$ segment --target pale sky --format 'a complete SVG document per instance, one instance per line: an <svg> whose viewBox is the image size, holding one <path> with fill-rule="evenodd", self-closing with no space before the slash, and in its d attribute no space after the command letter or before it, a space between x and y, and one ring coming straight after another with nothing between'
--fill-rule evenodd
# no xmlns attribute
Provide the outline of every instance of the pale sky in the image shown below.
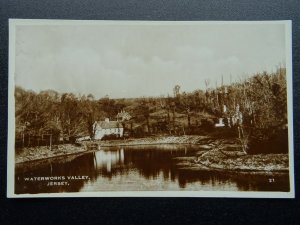
<svg viewBox="0 0 300 225"><path fill-rule="evenodd" d="M92 94L97 98L108 95L112 98L119 98L149 96L156 96L172 94L172 89L176 84L180 85L182 91L191 91L205 88L204 79L210 79L211 87L215 87L216 80L220 85L223 74L225 84L229 82L231 74L232 81L243 76L265 71L274 72L278 66L285 64L285 26L281 24L182 24L173 25L167 24L162 25L152 24L145 25L135 24L109 24L77 25L22 25L16 26L16 38L15 79L16 85L36 91L51 89L61 92L71 92L77 94Z"/></svg>

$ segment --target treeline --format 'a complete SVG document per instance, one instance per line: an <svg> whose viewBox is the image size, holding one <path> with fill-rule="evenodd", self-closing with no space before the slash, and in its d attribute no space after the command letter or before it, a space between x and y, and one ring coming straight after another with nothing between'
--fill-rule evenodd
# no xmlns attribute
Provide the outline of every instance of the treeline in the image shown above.
<svg viewBox="0 0 300 225"><path fill-rule="evenodd" d="M88 136L93 137L92 125L96 121L108 118L115 120L118 113L125 110L131 116L122 122L129 136L139 136L163 134L203 134L203 132L211 132L215 129L214 125L220 117L224 118L226 127L234 128L233 119L238 111L242 116L242 124L248 131L260 129L263 137L265 130L275 131L284 129L287 123L287 106L286 73L284 68L280 68L274 73L260 73L235 83L212 88L209 81L205 81L207 90L197 90L191 93L181 92L179 84L173 88L173 96L164 96L148 98L126 99L111 99L107 96L96 100L92 94L77 96L71 93L65 93L61 94L52 90L48 90L37 93L19 87L15 87L16 119L16 138L20 140L26 136L39 136L43 134L51 134L66 140L72 137Z"/></svg>
<svg viewBox="0 0 300 225"><path fill-rule="evenodd" d="M46 132L55 134L58 133L62 136L67 139L71 137L80 136L92 135L92 125L96 120L112 116L126 106L120 101L116 102L116 101L108 98L104 98L97 100L90 94L86 96L75 96L74 94L70 93L59 94L58 92L52 90L42 91L39 94L32 91L27 91L20 87L16 87L15 91L16 111L16 134L17 138L24 134L37 135Z"/></svg>
<svg viewBox="0 0 300 225"><path fill-rule="evenodd" d="M265 72L253 76L245 80L212 90L208 90L206 93L207 97L206 105L208 110L219 116L230 117L234 115L238 109L243 114L243 125L248 127L265 129L270 128L279 127L287 125L287 99L286 76L286 70L283 68L279 68L275 73L269 74ZM226 111L224 114L224 104L226 107Z"/></svg>

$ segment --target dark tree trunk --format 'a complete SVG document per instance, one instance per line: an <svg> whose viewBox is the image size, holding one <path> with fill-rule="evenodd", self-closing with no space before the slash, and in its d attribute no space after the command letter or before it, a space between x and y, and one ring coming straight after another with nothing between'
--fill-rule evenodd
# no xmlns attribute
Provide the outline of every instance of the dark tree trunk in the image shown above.
<svg viewBox="0 0 300 225"><path fill-rule="evenodd" d="M150 132L150 128L149 121L149 117L146 118L147 122L147 130L149 134Z"/></svg>

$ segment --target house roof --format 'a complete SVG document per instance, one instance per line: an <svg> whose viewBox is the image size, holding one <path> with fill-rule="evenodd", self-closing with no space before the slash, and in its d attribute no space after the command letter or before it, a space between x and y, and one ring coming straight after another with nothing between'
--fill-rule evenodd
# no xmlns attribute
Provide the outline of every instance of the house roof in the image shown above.
<svg viewBox="0 0 300 225"><path fill-rule="evenodd" d="M120 122L116 121L96 121L95 124L97 127L104 129L119 128L123 128L123 126Z"/></svg>

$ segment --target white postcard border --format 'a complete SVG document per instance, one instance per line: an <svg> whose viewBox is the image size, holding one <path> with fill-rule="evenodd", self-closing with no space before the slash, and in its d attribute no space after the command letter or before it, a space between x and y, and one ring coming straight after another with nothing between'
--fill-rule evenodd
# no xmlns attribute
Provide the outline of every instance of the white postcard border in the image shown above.
<svg viewBox="0 0 300 225"><path fill-rule="evenodd" d="M294 181L294 163L293 118L292 69L292 23L290 20L278 21L113 21L109 20L105 21L87 20L57 20L13 19L9 19L9 61L8 94L8 126L7 149L7 198L23 198L56 197L213 197L236 198L295 198ZM15 83L15 56L16 26L37 25L118 25L122 24L131 25L175 25L179 24L183 25L194 24L285 24L286 61L288 117L289 147L289 170L290 192L270 192L234 191L117 191L87 192L60 193L26 194L15 194L15 156L14 152L15 138L15 101L14 97Z"/></svg>

